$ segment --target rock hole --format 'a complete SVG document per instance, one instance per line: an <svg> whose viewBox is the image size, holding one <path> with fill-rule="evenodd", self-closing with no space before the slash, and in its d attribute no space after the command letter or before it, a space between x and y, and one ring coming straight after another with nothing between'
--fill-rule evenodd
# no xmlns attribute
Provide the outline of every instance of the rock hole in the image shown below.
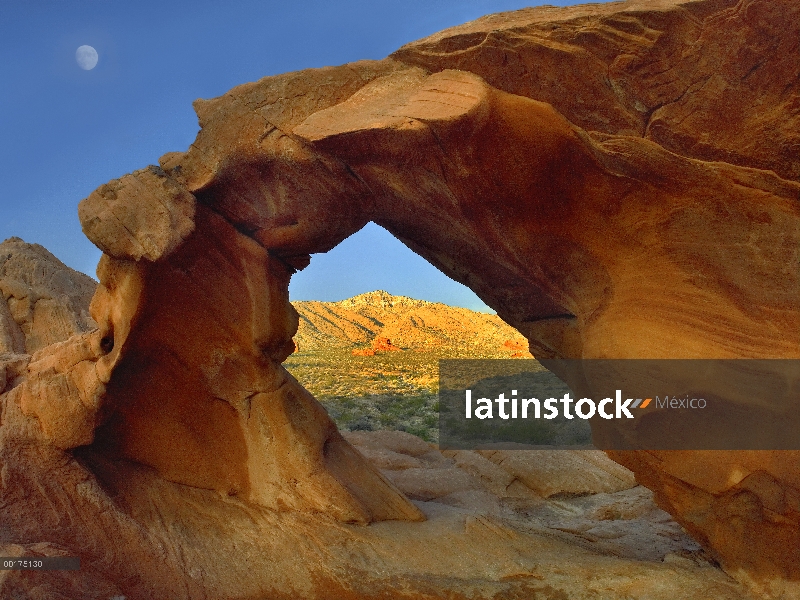
<svg viewBox="0 0 800 600"><path fill-rule="evenodd" d="M109 334L101 338L100 346L105 355L111 353L114 347L114 340L113 335Z"/></svg>

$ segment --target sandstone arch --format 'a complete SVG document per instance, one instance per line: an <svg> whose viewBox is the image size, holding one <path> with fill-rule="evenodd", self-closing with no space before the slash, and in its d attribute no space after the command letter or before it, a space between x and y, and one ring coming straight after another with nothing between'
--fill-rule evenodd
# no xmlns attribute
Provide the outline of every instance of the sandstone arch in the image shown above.
<svg viewBox="0 0 800 600"><path fill-rule="evenodd" d="M756 69L757 84L747 83L725 34L734 26L755 48L767 34L790 46L791 28L780 30L793 4L745 0L734 2L674 2L648 12L638 3L565 14L557 40L545 32L540 12L516 14L499 26L490 20L408 46L389 59L278 76L242 86L217 99L195 103L202 130L191 148L99 188L78 208L85 233L105 253L98 270L101 285L91 309L100 329L33 358L27 381L12 391L20 413L38 421L29 435L63 450L90 445L83 459L101 474L107 456L121 456L153 468L165 479L272 509L325 513L343 521L420 520L422 514L343 440L319 406L281 367L297 323L286 294L291 273L373 220L450 276L465 284L529 339L536 357L800 358L800 284L797 265L800 254L800 186L792 153L763 152L746 138L766 125L734 110L718 141L691 142L685 119L713 122L712 113L731 101L730 82L763 90L770 123L798 118L776 82ZM710 549L728 571L777 593L800 580L800 557L784 549L800 547L800 453L639 453L613 455L657 493L660 503ZM585 76L578 98L539 83L527 89L516 84L532 55L552 67L574 66ZM656 66L691 74L664 84L657 78ZM796 64L773 65L794 84ZM588 75L598 65L607 69L610 81ZM702 49L714 48L718 61L711 65ZM788 129L779 148L795 143ZM738 510L744 493L752 511ZM510 40L531 51L517 52Z"/></svg>

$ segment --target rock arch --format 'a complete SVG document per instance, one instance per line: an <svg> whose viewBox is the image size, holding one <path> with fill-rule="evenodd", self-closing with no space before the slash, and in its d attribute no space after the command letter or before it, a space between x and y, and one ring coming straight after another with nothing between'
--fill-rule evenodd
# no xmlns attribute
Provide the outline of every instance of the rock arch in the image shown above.
<svg viewBox="0 0 800 600"><path fill-rule="evenodd" d="M724 38L732 26L760 40L748 23L757 14L763 29L784 21L763 1L676 3L646 13L633 1L620 12L611 6L591 12L592 28L565 18L560 41L551 38L524 11L499 28L481 21L403 48L391 58L272 77L236 88L220 98L195 103L202 130L191 148L99 188L78 208L85 234L104 252L92 314L100 329L31 362L29 379L16 391L22 413L38 418L42 437L63 450L85 445L150 466L170 481L223 493L268 508L323 512L344 521L419 520L423 515L343 440L321 407L279 366L290 350L297 318L288 302L288 278L315 253L326 251L371 220L384 227L448 275L465 284L529 339L534 356L548 358L800 358L800 284L795 266L800 255L800 189L790 154L762 155L749 141L733 152L734 125L720 122L720 143L687 141L685 104L695 97L707 122L721 105L739 60ZM800 581L800 559L784 549L800 547L800 453L635 453L612 454L657 494L658 501L714 553L726 569L761 582ZM509 51L505 42L514 37L574 89L576 82L556 68L573 67L584 76L578 96L518 87L513 70L531 57ZM726 520L741 496L731 473L736 470L758 475L746 491L760 509L732 524ZM684 69L693 55L692 76L666 91L648 73L657 66ZM759 82L777 115L783 109L773 81ZM702 50L714 47L719 64L710 64ZM613 81L589 75L602 65ZM53 409L54 393L71 399ZM742 117L740 131L757 126Z"/></svg>

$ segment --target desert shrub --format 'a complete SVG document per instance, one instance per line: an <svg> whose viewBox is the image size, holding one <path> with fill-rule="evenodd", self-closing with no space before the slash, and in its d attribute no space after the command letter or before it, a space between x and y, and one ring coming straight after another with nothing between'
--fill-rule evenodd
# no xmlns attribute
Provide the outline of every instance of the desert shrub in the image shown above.
<svg viewBox="0 0 800 600"><path fill-rule="evenodd" d="M461 353L441 350L389 352L372 356L353 356L349 348L334 348L325 350L297 352L283 362L288 371L321 402L340 429L350 431L384 429L406 431L431 442L438 442L438 361L443 358L488 358L473 350Z"/></svg>

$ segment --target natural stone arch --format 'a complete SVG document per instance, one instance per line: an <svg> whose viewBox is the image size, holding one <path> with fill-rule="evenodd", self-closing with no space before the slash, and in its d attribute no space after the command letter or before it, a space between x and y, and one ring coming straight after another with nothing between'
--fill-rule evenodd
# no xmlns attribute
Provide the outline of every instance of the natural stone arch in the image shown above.
<svg viewBox="0 0 800 600"><path fill-rule="evenodd" d="M91 312L101 328L34 358L26 382L10 392L23 414L37 419L39 430L27 425L26 435L64 450L93 443L98 456L119 454L155 468L166 479L238 496L249 502L299 513L321 511L346 521L420 518L419 512L340 438L318 406L279 370L294 326L285 292L290 272L373 219L453 278L466 284L527 337L539 357L798 357L798 273L785 265L797 264L799 184L771 172L695 160L691 144L670 133L684 121L662 110L650 125L636 102L652 112L663 98L648 94L648 81L631 78L593 98L615 117L602 127L579 115L580 101L547 96L550 105L509 90L505 76L481 78L493 63L491 31L474 47L475 35L429 40L390 59L279 76L237 88L219 99L196 103L202 131L189 151L163 156L160 164L103 186L80 206L84 231L105 253L99 269L101 285ZM667 509L713 552L728 570L765 583L800 580L797 557L784 549L798 547L798 454L615 453L614 458L631 467ZM728 12L725 3L688 3L687 7L599 20L602 31L642 29L626 65L666 56L655 28L679 32L694 45L696 21L722 11L733 24L751 12L770 18L765 2L752 1ZM726 523L742 490L729 475L740 469L757 475L745 491L756 511L737 513L737 524ZM711 23L698 44L718 43L730 26ZM789 177L795 163L761 157L764 164ZM702 147L702 158L728 157L724 145ZM750 144L730 161L748 165L757 152ZM683 157L645 139L654 131ZM590 65L615 54L604 47L585 61ZM564 47L537 42L537 52L559 54ZM707 93L686 82L686 98ZM180 284L199 280L199 294ZM213 327L203 327L205 315L217 315ZM719 69L698 60L698 71ZM202 352L187 352L190 339ZM583 64L577 50L568 59Z"/></svg>
<svg viewBox="0 0 800 600"><path fill-rule="evenodd" d="M113 332L117 374L112 378L105 402L126 417L103 427L122 455L150 465L174 481L236 493L268 506L327 510L345 519L419 518L419 514L349 450L318 405L289 378L269 379L290 350L295 325L287 294L290 271L303 266L311 253L327 250L372 219L453 278L466 284L528 338L536 357L587 358L796 357L797 281L783 272L752 274L753 262L778 265L797 256L797 186L769 174L681 158L648 141L628 137L590 136L570 124L549 105L494 89L477 76L463 71L428 72L387 62L359 67L370 81L346 99L318 97L310 114L273 122L254 109L276 85L254 84L197 107L203 130L187 154L165 156L161 165L130 175L90 196L79 208L87 235L106 253L93 315L104 332ZM616 453L612 456L633 468L680 520L679 491L668 474L673 460L719 470L720 478L745 459L733 453L721 459L690 453ZM231 304L214 319L234 333L214 332L214 349L181 357L182 333L191 348L203 348L208 330L200 313ZM770 478L795 486L796 463L771 462ZM132 274L138 296L120 295L113 283L122 269ZM708 544L716 523L711 510L706 521L685 523ZM213 428L181 452L187 432L179 425L194 415L196 431ZM767 313L786 320L780 336L764 336ZM167 356L151 361L154 345L180 356L170 368ZM205 378L206 407L196 404L197 378ZM183 385L174 384L179 365L195 369ZM764 541L765 566L780 560ZM141 368L156 387L142 389ZM129 336L120 335L119 321L131 324ZM309 86L326 72L308 73ZM143 229L136 221L140 214L150 214ZM741 539L736 560L750 542Z"/></svg>
<svg viewBox="0 0 800 600"><path fill-rule="evenodd" d="M470 205L448 187L441 152L449 135L482 135L496 126L492 103L511 99L469 74L449 72L431 76L416 68L377 78L345 103L314 115L289 135L277 134L271 144L260 134L259 146L247 156L224 156L221 165L201 189L188 182L194 156L170 157L161 168L141 171L102 188L80 205L86 232L106 254L99 270L101 286L92 309L104 339L109 340L114 368L103 401L108 417L94 445L151 466L172 481L238 495L265 506L331 511L347 521L421 516L347 446L317 403L278 365L290 352L297 318L288 302L288 284L293 265L301 267L308 253L327 249L372 219L401 235L407 243L440 264L442 257L473 278L472 287L495 290L491 302L497 309L522 313L527 321L576 318L531 282L531 275L509 264L486 277L479 266L482 256L499 263L487 250L516 224L514 215L492 231L478 233L497 206L474 206L480 213L474 221L451 219L465 231L458 237L440 235L442 221L451 218L442 202L455 199L465 211ZM412 165L398 177L382 165L381 149L361 148L349 141L346 147L374 158L364 169L350 156L315 147L319 121L354 124L356 137L374 131L385 136L391 164L410 161L397 152L427 157L428 164ZM526 108L545 133L540 162L583 161L588 168L594 162L571 127L548 106L525 100ZM547 163L523 186L536 186L555 174ZM445 101L455 92L467 100L452 108L436 96L442 86ZM428 207L429 215L403 224L403 216ZM521 274L529 300L523 304L516 298ZM403 190L396 199L376 186L396 185ZM388 123L374 122L384 110L400 115ZM493 192L509 198L506 182L498 181ZM471 165L461 167L469 185ZM435 111L426 116L426 102L432 102ZM370 181L369 168L379 171ZM125 272L125 286L116 281ZM511 146L512 153L527 149Z"/></svg>

